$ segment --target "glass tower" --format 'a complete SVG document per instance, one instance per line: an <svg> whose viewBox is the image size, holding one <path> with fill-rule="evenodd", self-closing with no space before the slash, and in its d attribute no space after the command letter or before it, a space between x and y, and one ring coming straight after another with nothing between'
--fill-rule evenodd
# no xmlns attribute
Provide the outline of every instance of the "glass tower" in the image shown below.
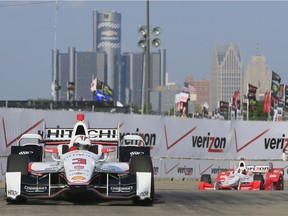
<svg viewBox="0 0 288 216"><path fill-rule="evenodd" d="M121 72L122 65L121 58L121 14L114 11L108 11L98 12L96 9L93 13L93 52L105 52L107 56L107 73L103 81L109 85L114 91L114 100L120 100L121 90L120 92Z"/></svg>
<svg viewBox="0 0 288 216"><path fill-rule="evenodd" d="M230 102L233 96L235 91L240 91L240 95L242 95L243 71L243 64L239 45L229 44L231 45L216 45L212 52L212 57L210 75L210 106L209 106L212 111L217 108L219 101L223 101Z"/></svg>

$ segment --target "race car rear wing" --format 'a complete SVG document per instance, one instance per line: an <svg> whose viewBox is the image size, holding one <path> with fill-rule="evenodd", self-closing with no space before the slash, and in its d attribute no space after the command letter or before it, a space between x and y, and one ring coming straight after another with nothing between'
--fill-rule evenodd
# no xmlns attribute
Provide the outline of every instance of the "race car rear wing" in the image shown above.
<svg viewBox="0 0 288 216"><path fill-rule="evenodd" d="M269 165L247 165L247 171L249 171L253 173L264 173L277 171L278 172L283 172L284 175L284 169L282 168L274 168L272 163L270 162L269 161Z"/></svg>
<svg viewBox="0 0 288 216"><path fill-rule="evenodd" d="M47 128L44 124L43 133L44 134L42 134L45 145L49 145L68 144L78 135L84 135L89 138L92 144L111 145L118 145L119 139L119 125L115 128L88 128L86 124L83 122L84 118L84 114L78 114L77 117L78 122L75 124L73 128L62 128L58 127L54 128Z"/></svg>
<svg viewBox="0 0 288 216"><path fill-rule="evenodd" d="M119 135L119 129L117 128L88 128L87 130L87 134L83 133L79 133L76 135L87 135L93 144L97 144L118 145ZM73 135L73 128L45 128L45 131L43 135L43 138L46 145L68 144L69 144L70 141Z"/></svg>

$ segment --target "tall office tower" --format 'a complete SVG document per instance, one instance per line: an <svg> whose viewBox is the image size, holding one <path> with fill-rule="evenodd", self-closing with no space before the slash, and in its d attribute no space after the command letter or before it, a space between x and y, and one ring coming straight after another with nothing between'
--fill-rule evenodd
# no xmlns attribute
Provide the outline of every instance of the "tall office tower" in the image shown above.
<svg viewBox="0 0 288 216"><path fill-rule="evenodd" d="M87 100L92 100L92 94L90 90L92 79L96 78L96 77L102 80L104 79L106 67L105 68L106 60L106 53L102 52L77 52L75 48L69 48L67 53L61 53L57 52L55 56L53 56L53 62L57 62L55 67L57 80L62 88L57 91L58 96L58 100L62 101Z"/></svg>
<svg viewBox="0 0 288 216"><path fill-rule="evenodd" d="M240 46L231 44L229 45L216 45L212 52L212 56L210 76L210 103L209 109L213 111L214 109L218 108L218 101L224 101L229 102L233 96L235 91L240 91L240 95L242 95L243 71L243 63L240 51Z"/></svg>
<svg viewBox="0 0 288 216"><path fill-rule="evenodd" d="M159 49L158 52L154 52L150 53L150 103L152 106L153 111L159 113L163 112L163 109L166 109L165 103L165 98L170 98L169 95L173 94L176 92L172 92L172 88L168 88L164 91L159 91L160 86L165 86L166 84L166 50L164 49ZM146 101L143 102L146 104Z"/></svg>
<svg viewBox="0 0 288 216"><path fill-rule="evenodd" d="M152 52L150 55L150 84L151 90L154 90L157 86L167 84L165 83L166 61L166 50L164 49L159 49L158 52Z"/></svg>
<svg viewBox="0 0 288 216"><path fill-rule="evenodd" d="M256 98L258 100L264 97L266 91L269 91L271 87L271 77L272 75L266 62L266 58L261 55L251 56L250 62L247 67L244 84L243 87L244 92L242 93L247 94L247 85L250 84L257 87L257 91Z"/></svg>
<svg viewBox="0 0 288 216"><path fill-rule="evenodd" d="M169 111L175 107L175 95L179 93L181 89L180 85L178 84L169 84L167 85L159 85L152 91L151 92L151 100L152 110L158 114L165 114L171 112Z"/></svg>
<svg viewBox="0 0 288 216"><path fill-rule="evenodd" d="M145 83L146 82L143 76L143 66L145 69L145 62L143 62L143 53L130 53L126 52L128 53L123 53L122 58L122 74L121 72L122 77L121 88L125 87L125 89L121 89L121 93L125 92L125 94L121 94L121 99L123 95L125 105L134 104L141 106L142 102L145 104L146 93L145 88L143 95L142 92L143 78ZM157 86L166 84L165 76L166 66L166 49L162 49L157 52L152 52L150 55L150 71L151 75L150 78L151 90L150 92L154 90Z"/></svg>
<svg viewBox="0 0 288 216"><path fill-rule="evenodd" d="M141 53L123 53L122 60L123 58L123 69L124 73L121 74L123 74L123 78L125 77L126 82L125 83L123 82L125 97L124 101L125 105L134 104L139 105L137 106L141 107L142 95L143 65L143 54Z"/></svg>
<svg viewBox="0 0 288 216"><path fill-rule="evenodd" d="M168 84L166 82L167 73L166 72L166 49L161 48L159 51L160 55L160 80L159 85L164 85Z"/></svg>
<svg viewBox="0 0 288 216"><path fill-rule="evenodd" d="M105 52L107 55L107 73L103 81L107 83L114 91L114 100L120 100L120 95L121 69L122 65L121 58L121 14L114 11L107 11L99 12L95 10L93 13L93 52Z"/></svg>

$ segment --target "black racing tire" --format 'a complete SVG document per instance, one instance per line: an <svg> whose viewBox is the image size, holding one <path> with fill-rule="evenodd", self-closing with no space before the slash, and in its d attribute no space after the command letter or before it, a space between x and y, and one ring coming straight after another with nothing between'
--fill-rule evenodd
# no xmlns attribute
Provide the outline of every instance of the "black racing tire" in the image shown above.
<svg viewBox="0 0 288 216"><path fill-rule="evenodd" d="M62 145L62 155L68 152L69 152L69 146L67 145Z"/></svg>
<svg viewBox="0 0 288 216"><path fill-rule="evenodd" d="M24 155L12 154L8 156L7 161L7 172L21 172L21 175L28 175L29 155Z"/></svg>
<svg viewBox="0 0 288 216"><path fill-rule="evenodd" d="M259 174L255 174L253 178L253 180L260 180L260 190L264 190L264 179L263 175Z"/></svg>
<svg viewBox="0 0 288 216"><path fill-rule="evenodd" d="M202 174L201 177L200 182L204 182L209 183L211 184L212 180L211 179L211 175L209 174Z"/></svg>
<svg viewBox="0 0 288 216"><path fill-rule="evenodd" d="M150 172L151 174L151 188L150 199L142 200L137 199L133 199L134 204L143 205L149 205L153 204L154 200L155 193L154 178L153 166L151 158L149 155L134 155L136 156L132 156L130 163L130 171L131 175L136 175L136 172Z"/></svg>
<svg viewBox="0 0 288 216"><path fill-rule="evenodd" d="M12 154L8 156L7 161L7 172L21 172L21 175L28 175L29 156L28 155L24 155ZM16 200L11 200L7 199L5 200L9 203L25 203L26 201L26 199L20 197L20 198ZM7 192L7 186L5 182L5 195Z"/></svg>
<svg viewBox="0 0 288 216"><path fill-rule="evenodd" d="M279 182L280 190L282 190L283 192L284 188L284 180L283 175L280 175Z"/></svg>
<svg viewBox="0 0 288 216"><path fill-rule="evenodd" d="M96 145L94 145L90 147L89 150L91 152L95 154L98 154L99 153L98 148L98 146Z"/></svg>

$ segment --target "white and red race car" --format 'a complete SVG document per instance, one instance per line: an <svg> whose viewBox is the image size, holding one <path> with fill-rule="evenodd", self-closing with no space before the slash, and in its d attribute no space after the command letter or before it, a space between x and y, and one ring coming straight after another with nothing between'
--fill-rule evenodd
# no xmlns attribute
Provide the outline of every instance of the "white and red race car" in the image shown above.
<svg viewBox="0 0 288 216"><path fill-rule="evenodd" d="M154 200L154 184L153 167L149 147L145 147L143 139L139 136L135 135L126 135L123 140L119 141L119 128L88 128L84 122L84 114L77 114L78 121L73 128L44 128L43 132L39 134L24 134L19 140L17 146L12 146L11 153L8 157L5 182L6 202L22 202L31 199L63 199L61 200L87 199L118 200L124 199L126 200L131 199L137 204L152 204ZM108 158L114 153L114 159ZM46 158L49 153L52 157Z"/></svg>
<svg viewBox="0 0 288 216"><path fill-rule="evenodd" d="M214 183L211 182L211 175L207 174L201 175L201 179L198 185L199 190L284 190L284 169L280 168L273 168L273 164L270 162L268 166L250 165L246 166L245 161L241 160L238 165L237 169L227 169L226 171L218 173L218 174Z"/></svg>

